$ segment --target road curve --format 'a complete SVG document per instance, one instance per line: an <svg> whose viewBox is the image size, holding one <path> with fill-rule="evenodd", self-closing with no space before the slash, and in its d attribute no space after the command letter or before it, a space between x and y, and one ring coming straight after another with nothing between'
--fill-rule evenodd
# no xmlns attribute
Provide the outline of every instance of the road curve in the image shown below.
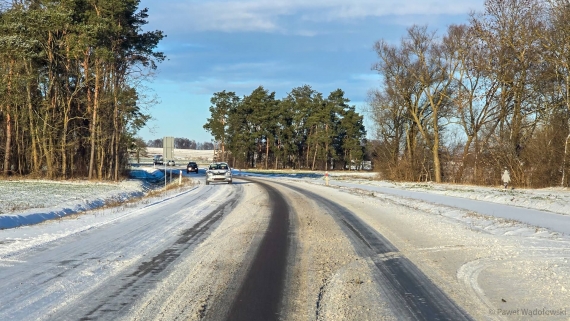
<svg viewBox="0 0 570 321"><path fill-rule="evenodd" d="M360 256L371 258L377 269L376 278L381 291L388 294L391 299L389 304L395 315L404 319L417 320L473 320L466 312L454 302L408 259L400 254L397 248L384 237L361 220L353 213L342 206L328 199L304 189L284 183L278 183L300 193L313 200L333 216L337 223L352 242L355 249Z"/></svg>

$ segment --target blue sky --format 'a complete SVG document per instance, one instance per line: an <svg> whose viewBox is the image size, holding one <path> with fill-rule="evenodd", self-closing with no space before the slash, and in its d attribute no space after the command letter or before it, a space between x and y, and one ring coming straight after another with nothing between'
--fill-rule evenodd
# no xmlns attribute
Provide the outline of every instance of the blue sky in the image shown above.
<svg viewBox="0 0 570 321"><path fill-rule="evenodd" d="M156 97L158 102L145 111L154 117L138 134L146 141L167 136L181 137L203 142L212 140L210 134L202 129L209 115L210 99L214 93L224 90L233 91L240 96L248 95L260 85L270 91L275 91L277 98L282 99L294 88L307 84L325 96L339 88L345 91L345 95L361 112L365 106L368 91L379 86L379 77L370 67L378 60L373 50L374 42L380 39L398 43L412 24L428 25L430 29L444 32L450 24L466 23L470 11L482 11L484 0L465 1L451 0L301 0L254 0L244 1L222 0L141 0L140 8L149 8L149 24L144 27L149 30L162 30L167 36L157 49L166 53L167 60L160 64L156 76L144 94Z"/></svg>

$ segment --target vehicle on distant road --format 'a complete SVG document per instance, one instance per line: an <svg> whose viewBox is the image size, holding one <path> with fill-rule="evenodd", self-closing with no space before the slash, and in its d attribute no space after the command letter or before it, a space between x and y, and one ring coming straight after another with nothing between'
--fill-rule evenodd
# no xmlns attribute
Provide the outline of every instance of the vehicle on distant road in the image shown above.
<svg viewBox="0 0 570 321"><path fill-rule="evenodd" d="M175 166L175 161L173 160L168 160L167 165L168 166Z"/></svg>
<svg viewBox="0 0 570 321"><path fill-rule="evenodd" d="M223 162L218 162L210 164L208 169L206 172L206 185L208 185L212 182L226 182L231 185L232 181L232 176L231 169L227 163Z"/></svg>
<svg viewBox="0 0 570 321"><path fill-rule="evenodd" d="M161 165L165 164L162 162L164 162L163 157L162 155L155 155L153 159L153 164L156 165Z"/></svg>
<svg viewBox="0 0 570 321"><path fill-rule="evenodd" d="M187 173L194 172L197 174L198 172L198 166L196 162L192 162L192 161L188 163L187 168Z"/></svg>

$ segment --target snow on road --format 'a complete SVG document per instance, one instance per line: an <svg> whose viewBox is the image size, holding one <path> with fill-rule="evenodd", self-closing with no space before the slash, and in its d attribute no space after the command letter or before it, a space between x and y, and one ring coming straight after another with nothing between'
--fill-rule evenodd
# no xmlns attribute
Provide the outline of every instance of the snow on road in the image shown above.
<svg viewBox="0 0 570 321"><path fill-rule="evenodd" d="M126 206L98 210L48 223L0 231L0 283L1 291L0 320L45 320L80 319L87 315L97 319L111 319L105 311L114 310L124 302L132 303L132 295L139 296L157 280L156 275L167 273L169 265L179 257L192 251L184 251L184 247L194 246L197 242L176 246L182 235L219 204L223 190L209 192L188 185L182 192L169 191L158 199L151 198ZM175 249L163 248L174 244ZM170 201L162 200L170 197Z"/></svg>
<svg viewBox="0 0 570 321"><path fill-rule="evenodd" d="M556 187L540 189L504 189L501 187L487 187L467 185L440 184L432 183L396 183L380 181L370 181L358 180L357 184L373 187L381 188L383 192L391 190L400 190L421 192L432 195L441 195L488 202L549 212L570 215L570 189ZM424 199L436 203L441 199L434 196L430 198ZM340 184L344 181L340 178L337 183ZM349 180L345 183L352 183Z"/></svg>
<svg viewBox="0 0 570 321"><path fill-rule="evenodd" d="M446 194L438 194L427 191L404 190L396 188L391 188L375 186L363 186L360 184L340 182L334 183L339 186L351 188L362 189L373 192L401 197L408 199L419 200L425 201L430 203L468 210L480 214L503 219L516 221L530 225L543 228L566 235L570 235L570 215L567 215L516 206L509 204L469 199L457 194L450 196Z"/></svg>
<svg viewBox="0 0 570 321"><path fill-rule="evenodd" d="M546 313L549 320L567 320L570 309L570 240L565 236L545 231L541 233L518 223L496 221L490 218L458 209L420 201L415 202L390 195L379 195L352 188L327 188L321 184L313 184L310 190L334 200L359 216L368 224L392 242L404 256L411 260L437 284L477 320L517 320L544 319ZM306 182L291 181L301 186ZM472 216L474 221L468 224Z"/></svg>

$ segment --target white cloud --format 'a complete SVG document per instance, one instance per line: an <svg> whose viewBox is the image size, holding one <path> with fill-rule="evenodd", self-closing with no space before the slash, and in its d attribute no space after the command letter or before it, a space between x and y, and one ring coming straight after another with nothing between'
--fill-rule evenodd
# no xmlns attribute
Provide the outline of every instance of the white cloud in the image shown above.
<svg viewBox="0 0 570 321"><path fill-rule="evenodd" d="M325 11L325 15L329 20L340 19L350 19L370 17L400 16L403 15L450 15L465 14L474 9L479 9L474 6L474 1L451 1L447 0L431 1L423 1L395 0L383 1L365 0L346 3L343 1L338 0L332 2L330 6Z"/></svg>
<svg viewBox="0 0 570 321"><path fill-rule="evenodd" d="M427 1L423 0L355 0L351 1L339 0L248 0L241 1L215 0L205 1L201 0L179 1L143 0L141 6L151 7L153 20L158 17L165 23L170 23L184 28L190 26L193 30L210 31L239 32L246 31L273 32L285 32L283 21L287 19L316 22L347 21L371 17L378 17L408 15L448 15L465 14L473 10L480 10L483 5L483 0L472 1L440 0ZM302 30L305 35L315 35L312 31ZM157 15L157 11L163 13Z"/></svg>

